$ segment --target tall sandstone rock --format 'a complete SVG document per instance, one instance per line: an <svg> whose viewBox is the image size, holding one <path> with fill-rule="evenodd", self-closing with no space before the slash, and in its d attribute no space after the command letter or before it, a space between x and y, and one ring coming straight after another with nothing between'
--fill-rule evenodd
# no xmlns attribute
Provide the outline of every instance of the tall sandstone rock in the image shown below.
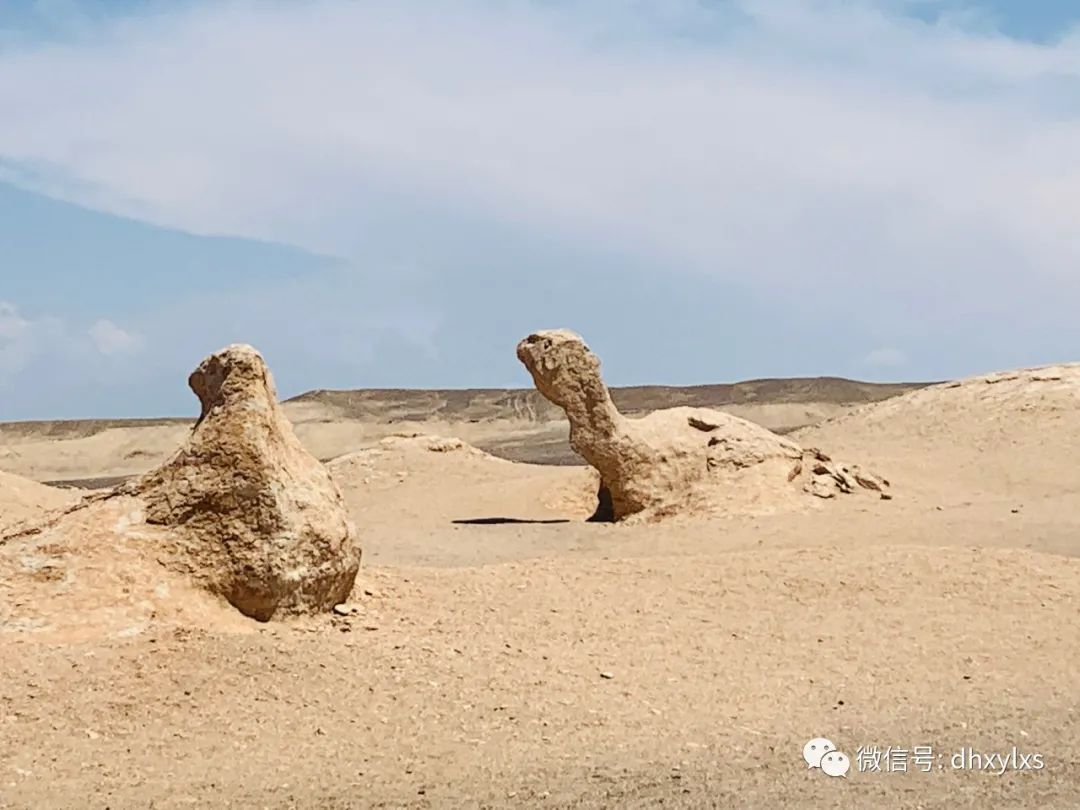
<svg viewBox="0 0 1080 810"><path fill-rule="evenodd" d="M339 491L322 464L303 448L279 405L272 377L261 355L249 345L232 345L205 359L188 379L203 409L188 441L165 463L129 486L145 504L146 523L168 528L176 545L177 558L196 579L247 615L264 621L276 615L329 609L348 598L358 572L361 550Z"/></svg>
<svg viewBox="0 0 1080 810"><path fill-rule="evenodd" d="M190 376L189 384L201 402L201 415L184 444L159 468L107 492L90 495L77 504L0 539L0 575L24 582L28 594L55 585L56 595L84 605L99 605L101 621L109 625L145 614L178 616L202 608L174 604L175 594L191 592L191 585L221 596L244 615L262 621L298 614L326 611L348 599L358 572L362 551L341 494L323 466L303 448L277 402L275 386L262 356L249 345L232 345L206 358ZM11 619L43 626L72 624L30 609L41 599L23 599L24 609Z"/></svg>

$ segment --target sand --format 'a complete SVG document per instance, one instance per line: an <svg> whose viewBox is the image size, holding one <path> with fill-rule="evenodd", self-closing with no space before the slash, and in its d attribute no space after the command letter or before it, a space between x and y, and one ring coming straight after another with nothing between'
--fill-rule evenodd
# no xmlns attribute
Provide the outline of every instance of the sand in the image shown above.
<svg viewBox="0 0 1080 810"><path fill-rule="evenodd" d="M51 510L60 508L77 499L77 494L45 485L10 473L0 471L0 534L21 522Z"/></svg>
<svg viewBox="0 0 1080 810"><path fill-rule="evenodd" d="M364 538L364 565L347 614L273 625L240 620L202 593L182 589L148 608L132 596L162 572L137 570L124 595L118 558L106 548L55 564L78 566L70 590L8 574L0 599L33 599L42 622L35 628L0 625L0 807L782 807L1080 807L1080 672L1074 652L1080 648L1080 367L1075 364L921 390L853 410L795 434L799 443L857 457L892 481L893 501L839 501L780 512L626 527L585 522L596 479L588 469L512 463L446 438L380 438L327 464ZM932 772L858 772L857 748L933 746ZM1006 753L1042 754L1044 769L1002 773L953 769L955 752ZM831 779L802 763L801 746L813 736L827 736L853 759L847 779Z"/></svg>

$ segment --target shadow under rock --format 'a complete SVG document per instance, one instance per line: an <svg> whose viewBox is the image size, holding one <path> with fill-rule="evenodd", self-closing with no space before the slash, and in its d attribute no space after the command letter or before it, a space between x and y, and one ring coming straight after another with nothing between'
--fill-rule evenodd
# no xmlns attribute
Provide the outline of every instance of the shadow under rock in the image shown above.
<svg viewBox="0 0 1080 810"><path fill-rule="evenodd" d="M572 522L567 519L524 519L505 517L486 517L484 518L458 519L452 521L453 524L464 525L495 525L518 524L564 524Z"/></svg>

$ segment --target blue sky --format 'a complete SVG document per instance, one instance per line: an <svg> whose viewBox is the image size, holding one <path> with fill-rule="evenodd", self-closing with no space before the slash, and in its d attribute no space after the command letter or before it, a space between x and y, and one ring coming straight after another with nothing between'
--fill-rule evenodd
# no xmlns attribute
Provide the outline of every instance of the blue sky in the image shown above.
<svg viewBox="0 0 1080 810"><path fill-rule="evenodd" d="M1080 14L1064 2L889 0L645 0L392 2L388 0L184 3L41 0L0 6L0 419L186 414L196 405L183 381L203 355L230 341L252 342L268 356L284 396L312 388L526 386L513 344L532 329L565 326L583 333L602 357L608 382L689 384L755 377L831 374L869 379L937 379L1008 367L1080 359Z"/></svg>

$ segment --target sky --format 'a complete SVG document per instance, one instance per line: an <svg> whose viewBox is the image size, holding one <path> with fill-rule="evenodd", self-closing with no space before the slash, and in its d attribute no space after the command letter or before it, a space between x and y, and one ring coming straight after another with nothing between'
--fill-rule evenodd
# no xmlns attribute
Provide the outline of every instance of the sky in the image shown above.
<svg viewBox="0 0 1080 810"><path fill-rule="evenodd" d="M1080 10L1064 0L576 0L307 0L301 2L105 0L0 3L0 420L185 415L197 409L185 378L203 356L230 342L250 342L265 353L284 397L319 387L525 387L531 382L514 355L515 342L536 329L564 327L580 332L599 355L609 384L693 384L765 377L833 375L872 380L933 380L1080 358Z"/></svg>

